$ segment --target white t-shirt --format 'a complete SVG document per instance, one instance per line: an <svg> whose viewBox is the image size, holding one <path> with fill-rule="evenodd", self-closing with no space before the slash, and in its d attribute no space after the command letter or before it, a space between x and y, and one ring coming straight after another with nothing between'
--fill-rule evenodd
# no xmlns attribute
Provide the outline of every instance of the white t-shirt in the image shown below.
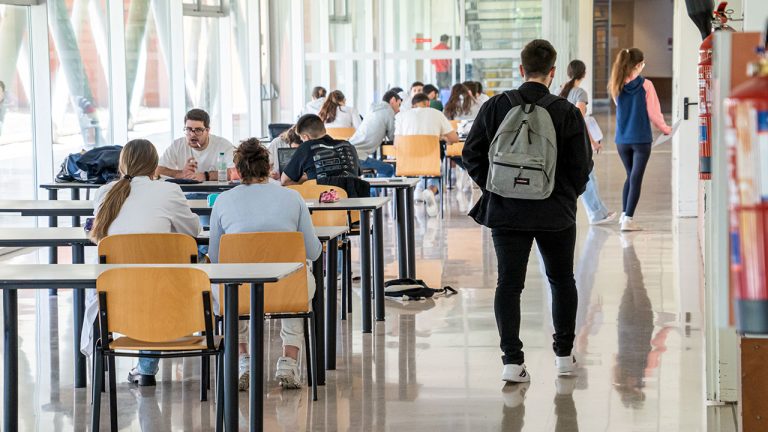
<svg viewBox="0 0 768 432"><path fill-rule="evenodd" d="M337 109L336 117L332 123L325 123L326 128L353 128L357 129L360 125L361 121L359 113L354 107L346 106L342 106Z"/></svg>
<svg viewBox="0 0 768 432"><path fill-rule="evenodd" d="M427 107L426 108L418 107L404 112L401 111L395 118L395 135L431 135L442 136L452 131L452 126L446 117L439 111L433 108Z"/></svg>
<svg viewBox="0 0 768 432"><path fill-rule="evenodd" d="M224 152L229 167L234 167L233 154L234 148L231 142L221 137L211 134L210 133L208 146L202 151L191 148L186 142L186 138L182 137L175 140L166 150L160 158L159 165L170 169L179 170L183 170L189 157L194 157L198 163L198 172L207 171L215 171L217 168L216 164L219 153Z"/></svg>

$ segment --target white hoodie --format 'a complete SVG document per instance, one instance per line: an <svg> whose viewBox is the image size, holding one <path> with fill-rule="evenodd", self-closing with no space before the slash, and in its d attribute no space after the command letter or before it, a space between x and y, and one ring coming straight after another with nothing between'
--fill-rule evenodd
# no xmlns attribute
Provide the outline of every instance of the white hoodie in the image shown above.
<svg viewBox="0 0 768 432"><path fill-rule="evenodd" d="M325 101L325 97L321 97L321 98L308 102L302 111L300 115L311 114L318 114L322 106Z"/></svg>

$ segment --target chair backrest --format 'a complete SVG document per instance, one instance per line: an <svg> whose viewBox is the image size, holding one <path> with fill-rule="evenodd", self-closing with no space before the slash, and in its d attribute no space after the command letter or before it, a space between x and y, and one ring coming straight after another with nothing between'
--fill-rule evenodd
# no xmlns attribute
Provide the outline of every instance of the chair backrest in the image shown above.
<svg viewBox="0 0 768 432"><path fill-rule="evenodd" d="M458 132L458 128L460 121L461 120L449 120L450 124L451 124L452 130Z"/></svg>
<svg viewBox="0 0 768 432"><path fill-rule="evenodd" d="M264 312L270 313L307 312L309 302L307 290L306 255L303 234L299 232L257 232L251 233L226 234L221 237L219 252L219 263L299 263L303 265L301 270L276 283L265 284L264 297ZM250 286L244 284L239 287L239 315L245 315L250 313ZM224 296L222 285L219 298L223 300ZM224 302L220 300L222 316Z"/></svg>
<svg viewBox="0 0 768 432"><path fill-rule="evenodd" d="M339 140L347 140L351 138L355 133L356 129L351 127L330 127L326 129L326 133L334 139Z"/></svg>
<svg viewBox="0 0 768 432"><path fill-rule="evenodd" d="M187 264L197 262L197 247L196 240L189 235L177 233L154 233L150 234L123 234L107 236L98 243L98 254L101 263L118 264Z"/></svg>
<svg viewBox="0 0 768 432"><path fill-rule="evenodd" d="M134 339L146 342L168 342L202 331L212 332L212 316L209 278L203 270L189 268L121 268L104 271L97 279L97 289L100 299L100 308L103 313L106 306L107 333L118 333Z"/></svg>
<svg viewBox="0 0 768 432"><path fill-rule="evenodd" d="M389 144L385 145L381 145L381 155L385 158L396 158L396 153L395 148L392 144Z"/></svg>
<svg viewBox="0 0 768 432"><path fill-rule="evenodd" d="M344 189L338 187L326 185L318 185L315 180L310 180L298 185L294 185L286 186L299 192L305 200L317 201L320 195L323 191L334 190L340 198L347 198L348 195ZM335 211L321 211L313 212L311 216L312 220L314 226L348 226L347 212L343 210Z"/></svg>
<svg viewBox="0 0 768 432"><path fill-rule="evenodd" d="M395 135L396 159L397 159L396 176L420 176L439 177L441 173L440 146L439 137L435 135Z"/></svg>
<svg viewBox="0 0 768 432"><path fill-rule="evenodd" d="M288 129L293 126L293 124L285 123L272 123L268 125L268 129L270 137L270 139L274 139Z"/></svg>
<svg viewBox="0 0 768 432"><path fill-rule="evenodd" d="M446 150L445 155L448 157L461 157L464 146L464 142L458 142L456 143L452 143L446 146Z"/></svg>

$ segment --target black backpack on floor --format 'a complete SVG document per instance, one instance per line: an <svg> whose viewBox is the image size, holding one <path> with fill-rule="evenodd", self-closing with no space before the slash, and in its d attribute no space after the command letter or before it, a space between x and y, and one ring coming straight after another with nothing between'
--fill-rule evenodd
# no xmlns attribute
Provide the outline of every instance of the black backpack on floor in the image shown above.
<svg viewBox="0 0 768 432"><path fill-rule="evenodd" d="M453 287L447 286L441 289L435 289L428 287L424 281L416 279L406 278L396 279L385 282L384 287L384 293L386 297L405 298L412 300L417 300L425 298L430 298L437 294L442 293L446 296L458 293Z"/></svg>

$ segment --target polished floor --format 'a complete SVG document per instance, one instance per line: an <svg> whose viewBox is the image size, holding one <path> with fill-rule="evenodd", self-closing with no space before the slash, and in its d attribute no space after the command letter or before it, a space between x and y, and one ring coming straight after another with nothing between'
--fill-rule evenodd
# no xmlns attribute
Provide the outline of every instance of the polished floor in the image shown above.
<svg viewBox="0 0 768 432"><path fill-rule="evenodd" d="M636 220L647 230L622 236L616 226L590 227L580 209L576 269L579 297L576 349L584 362L576 378L557 379L551 347L552 329L547 287L542 278L536 254L532 253L523 300L521 332L532 382L528 385L506 386L500 381L501 363L492 305L497 266L489 233L464 216L472 193L455 189L448 194L449 209L444 219L428 219L417 203L417 274L433 287L451 285L459 294L416 303L387 302L386 322L376 323L373 334L361 335L357 302L351 318L339 326L337 370L328 372L326 385L320 389L318 402L312 402L306 390L282 390L272 378L279 349L278 324L270 324L265 411L266 431L616 431L735 431L733 408L706 408L704 392L702 304L698 284L696 219L674 219L671 215L671 154L663 149L652 155ZM90 411L88 390L73 390L71 292L63 290L54 298L43 292L20 294L20 430L49 431L87 430ZM213 430L214 404L199 401L200 368L197 361L163 361L157 388L138 388L122 382L118 386L120 429L130 431L182 431ZM618 209L624 175L616 152L609 150L595 158L602 195L611 209ZM386 238L387 276L395 276L394 226L389 224ZM44 261L48 255L28 250L6 258L6 262ZM248 416L246 392L241 394L241 429L245 430ZM118 359L118 378L122 380L132 364L130 359ZM107 429L107 397L103 397L102 428Z"/></svg>

